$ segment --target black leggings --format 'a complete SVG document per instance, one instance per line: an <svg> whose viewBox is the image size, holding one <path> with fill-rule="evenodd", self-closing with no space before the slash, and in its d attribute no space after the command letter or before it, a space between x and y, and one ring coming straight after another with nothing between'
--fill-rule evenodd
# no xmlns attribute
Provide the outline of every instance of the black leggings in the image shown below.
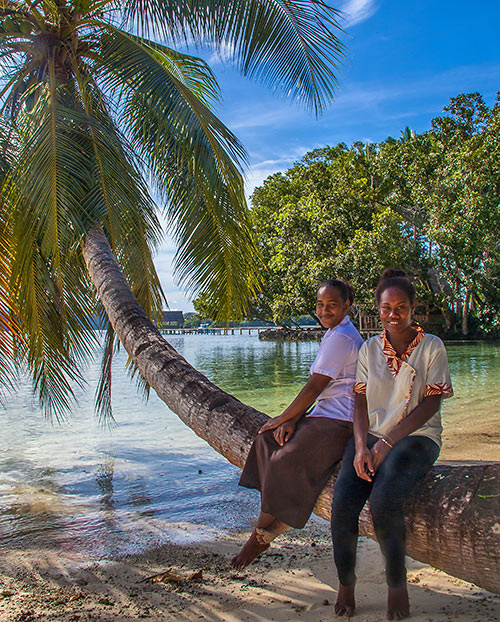
<svg viewBox="0 0 500 622"><path fill-rule="evenodd" d="M343 457L341 469L335 486L332 508L332 535L334 550L334 557L340 582L343 586L351 586L355 580L355 566L359 515L367 499L370 501L370 510L377 538L386 561L386 579L390 587L401 586L406 580L405 557L405 526L403 512L403 504L419 479L425 475L439 455L439 446L428 437L413 435L407 437L396 443L378 469L372 483L358 477L353 465L355 450L354 437L349 441ZM368 434L367 444L370 449L379 439Z"/></svg>

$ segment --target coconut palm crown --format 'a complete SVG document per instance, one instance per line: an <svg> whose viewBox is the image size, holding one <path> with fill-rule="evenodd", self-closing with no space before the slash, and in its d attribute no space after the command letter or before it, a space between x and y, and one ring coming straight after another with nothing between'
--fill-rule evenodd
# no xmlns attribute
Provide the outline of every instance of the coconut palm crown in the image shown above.
<svg viewBox="0 0 500 622"><path fill-rule="evenodd" d="M240 71L320 113L333 98L337 70L345 51L337 36L337 12L322 0L127 0L125 4L109 0L0 0L1 123L0 128L0 383L7 387L19 370L30 371L43 411L60 417L71 406L74 384L83 383L81 368L95 350L95 319L102 314L81 253L88 231L101 227L138 301L152 319L159 319L164 298L152 257L162 237L157 201L162 205L168 229L178 247L175 264L176 275L192 293L204 291L219 319L242 315L249 297L258 290L260 266L245 202L242 175L246 153L238 140L213 113L220 96L215 77L202 59L174 50L199 43L228 50ZM101 413L110 413L111 360L115 335L109 325L97 402Z"/></svg>

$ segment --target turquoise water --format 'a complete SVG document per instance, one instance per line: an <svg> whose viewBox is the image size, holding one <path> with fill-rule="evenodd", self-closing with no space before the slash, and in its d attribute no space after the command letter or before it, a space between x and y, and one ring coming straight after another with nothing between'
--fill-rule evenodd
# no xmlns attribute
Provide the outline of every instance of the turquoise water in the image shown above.
<svg viewBox="0 0 500 622"><path fill-rule="evenodd" d="M78 404L69 420L60 425L45 420L39 411L27 383L22 383L0 411L1 440L0 463L0 548L43 547L105 555L137 551L170 540L189 542L211 538L219 532L248 525L255 515L258 499L257 493L237 488L239 470L228 463L193 433L152 393L148 404L142 400L123 368L125 357L123 351L114 363L113 406L117 426L110 430L99 426L93 412L93 399L99 368L98 361L87 370L88 388L78 394ZM171 342L191 363L216 383L242 400L272 415L278 414L303 385L319 344L311 342L291 343L260 342L256 335L231 336L188 335L171 337ZM493 409L500 410L495 392L500 380L500 349L499 345L482 344L447 347L456 396L444 404L444 421L457 421L474 409L478 416Z"/></svg>

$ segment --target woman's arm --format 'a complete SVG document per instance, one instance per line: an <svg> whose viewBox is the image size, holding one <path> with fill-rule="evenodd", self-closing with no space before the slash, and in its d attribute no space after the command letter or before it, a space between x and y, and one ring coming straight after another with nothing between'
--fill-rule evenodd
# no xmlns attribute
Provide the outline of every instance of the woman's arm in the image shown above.
<svg viewBox="0 0 500 622"><path fill-rule="evenodd" d="M431 417L439 411L442 395L431 395L426 397L404 418L390 430L389 435L392 440L396 443L403 438L422 427Z"/></svg>
<svg viewBox="0 0 500 622"><path fill-rule="evenodd" d="M387 443L393 445L403 438L416 431L420 428L435 414L439 411L442 395L431 395L426 397L404 418L392 428L385 436L387 442L379 441L372 447L373 460L375 470L379 467L392 448Z"/></svg>
<svg viewBox="0 0 500 622"><path fill-rule="evenodd" d="M322 343L312 367L314 371L306 384L293 401L283 412L279 417L271 420L261 427L259 434L268 430L277 429L274 435L277 442L282 445L292 436L296 424L323 391L329 382L339 377L353 353L354 344L351 339L341 334L335 334L328 339L326 343Z"/></svg>
<svg viewBox="0 0 500 622"><path fill-rule="evenodd" d="M369 426L369 420L368 415L366 395L362 394L356 394L354 407L353 424L356 452L353 464L357 474L362 479L371 482L375 472L371 453L366 444Z"/></svg>
<svg viewBox="0 0 500 622"><path fill-rule="evenodd" d="M258 433L260 434L268 430L274 429L286 422L293 420L296 422L304 415L307 410L314 402L330 381L331 377L320 374L313 373L303 388L292 402L283 412L280 416L272 419L262 426Z"/></svg>

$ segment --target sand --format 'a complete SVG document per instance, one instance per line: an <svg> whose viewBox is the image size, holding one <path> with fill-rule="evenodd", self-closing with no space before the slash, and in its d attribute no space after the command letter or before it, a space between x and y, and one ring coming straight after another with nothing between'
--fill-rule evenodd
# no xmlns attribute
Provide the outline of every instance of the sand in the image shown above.
<svg viewBox="0 0 500 622"><path fill-rule="evenodd" d="M443 444L439 460L468 461L498 461L500 457L500 420L497 408L493 408L487 413L482 412L479 416L474 411L465 415L461 412L459 420L445 424L442 438Z"/></svg>
<svg viewBox="0 0 500 622"><path fill-rule="evenodd" d="M228 566L228 561L238 550L246 534L235 534L195 546L167 545L141 554L120 559L93 559L51 551L32 550L7 552L0 563L0 620L12 622L51 621L101 621L164 620L187 621L203 620L233 622L306 620L310 622L324 622L334 619L333 606L336 596L336 580L334 575L328 524L314 518L305 529L284 534L258 561L243 571L235 571ZM412 560L408 560L410 596L413 622L491 622L500 620L500 597ZM360 538L356 622L376 622L385 620L385 583L378 546L370 540Z"/></svg>
<svg viewBox="0 0 500 622"><path fill-rule="evenodd" d="M0 622L75 621L125 622L134 620L238 622L291 621L323 622L335 620L333 610L337 584L333 565L329 527L324 520L313 518L304 530L294 530L279 538L259 560L243 571L235 571L227 564L240 548L249 533L230 534L196 546L166 545L141 554L117 559L97 559L62 551L29 549L6 551L0 556ZM409 589L413 622L500 622L500 597L408 558ZM361 538L359 548L356 622L376 622L385 620L385 582L378 545L370 540ZM500 454L498 423L492 412L490 420L464 422L465 433L445 430L443 460L496 460Z"/></svg>

